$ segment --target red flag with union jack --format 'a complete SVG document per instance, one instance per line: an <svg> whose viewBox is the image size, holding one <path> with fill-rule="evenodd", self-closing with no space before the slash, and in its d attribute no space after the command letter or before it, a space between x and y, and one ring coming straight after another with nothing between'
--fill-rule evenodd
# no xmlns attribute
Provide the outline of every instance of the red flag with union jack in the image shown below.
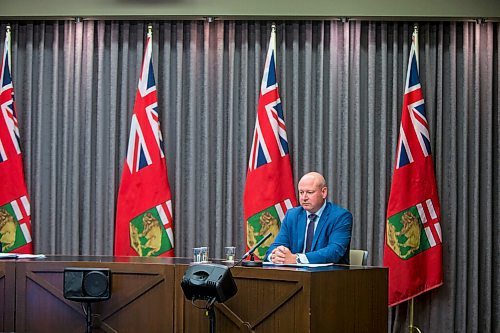
<svg viewBox="0 0 500 333"><path fill-rule="evenodd" d="M115 255L136 256L174 256L174 242L171 193L167 173L166 159L163 150L163 143L158 112L157 93L153 69L152 56L152 34L149 30L147 37L145 52L136 95L126 158L123 169L121 182L118 194L115 233Z"/></svg>
<svg viewBox="0 0 500 333"><path fill-rule="evenodd" d="M246 224L246 246L247 250L264 237L270 231L273 235L263 243L254 254L262 259L278 232L286 211L297 204L294 186L285 122L276 77L276 37L275 28L273 24L260 91L256 121L249 160L244 196L244 217Z"/></svg>
<svg viewBox="0 0 500 333"><path fill-rule="evenodd" d="M387 211L386 230L384 249L384 266L389 267L389 305L393 306L443 284L442 263L442 239L440 223L440 207L432 157L429 129L425 111L423 94L419 78L418 59L418 32L416 28L413 34L403 100L402 115L396 157L395 167Z"/></svg>
<svg viewBox="0 0 500 333"><path fill-rule="evenodd" d="M27 254L33 253L32 235L30 217L30 202L24 177L22 156L20 146L20 137L18 123L15 108L14 89L11 74L11 67L10 49L11 45L10 34L10 27L7 27L0 78L0 161L0 177L2 184L0 188L0 252L7 252Z"/></svg>

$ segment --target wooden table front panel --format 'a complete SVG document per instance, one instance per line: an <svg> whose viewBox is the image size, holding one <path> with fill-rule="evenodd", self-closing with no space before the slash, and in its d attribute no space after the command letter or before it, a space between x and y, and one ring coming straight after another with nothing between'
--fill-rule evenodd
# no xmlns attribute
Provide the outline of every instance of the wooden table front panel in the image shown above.
<svg viewBox="0 0 500 333"><path fill-rule="evenodd" d="M174 266L160 264L98 262L67 262L27 261L17 263L17 275L16 332L84 332L86 327L86 318L80 303L64 299L63 285L64 267L110 268L112 273L111 290L111 299L94 303L92 309L94 316L94 332L173 332L174 322L174 292L173 288L174 274Z"/></svg>
<svg viewBox="0 0 500 333"><path fill-rule="evenodd" d="M310 293L309 286L309 273L305 272L256 268L234 267L231 271L238 289L237 294L223 304L216 304L216 332L307 332L309 328L309 297ZM176 266L176 305L177 309L176 320L176 332L209 332L209 320L205 315L205 311L196 308L190 301L186 300L180 287L180 282L188 266ZM196 305L203 306L205 301L195 301Z"/></svg>
<svg viewBox="0 0 500 333"><path fill-rule="evenodd" d="M383 333L387 332L388 308L388 291L387 286L388 272L387 268L365 267L354 268L332 272L319 272L311 275L311 332L378 332Z"/></svg>
<svg viewBox="0 0 500 333"><path fill-rule="evenodd" d="M66 267L111 268L112 273L112 295L110 300L93 304L94 324L93 332L183 332L192 333L209 331L209 321L203 310L198 309L185 299L180 283L190 261L182 258L166 259L115 259L111 257L90 261L80 258L74 260L23 260L15 262L0 261L0 327L3 331L30 332L84 332L87 323L80 303L63 299L63 272ZM231 271L238 288L238 293L223 304L216 304L216 332L302 332L387 332L387 268L337 267L307 269L280 267L249 268L243 267L232 267ZM197 306L204 306L204 301L196 301Z"/></svg>
<svg viewBox="0 0 500 333"><path fill-rule="evenodd" d="M323 269L301 269L282 267L248 268L235 266L231 271L238 288L237 294L223 304L216 304L216 332L269 332L296 332L387 332L387 268L371 268L339 266ZM209 321L203 310L198 309L184 297L180 282L188 266L176 265L176 332L209 332ZM195 301L196 306L204 306L204 301Z"/></svg>
<svg viewBox="0 0 500 333"><path fill-rule="evenodd" d="M9 332L15 330L15 320L14 316L15 312L15 261L6 260L4 261L0 261L0 332Z"/></svg>

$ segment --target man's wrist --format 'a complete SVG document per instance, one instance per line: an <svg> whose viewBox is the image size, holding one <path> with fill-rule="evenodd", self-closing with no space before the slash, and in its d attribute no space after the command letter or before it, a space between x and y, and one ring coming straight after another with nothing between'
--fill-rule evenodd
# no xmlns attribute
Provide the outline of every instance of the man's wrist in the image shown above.
<svg viewBox="0 0 500 333"><path fill-rule="evenodd" d="M297 264L300 264L301 262L300 258L298 254L295 254L295 259Z"/></svg>

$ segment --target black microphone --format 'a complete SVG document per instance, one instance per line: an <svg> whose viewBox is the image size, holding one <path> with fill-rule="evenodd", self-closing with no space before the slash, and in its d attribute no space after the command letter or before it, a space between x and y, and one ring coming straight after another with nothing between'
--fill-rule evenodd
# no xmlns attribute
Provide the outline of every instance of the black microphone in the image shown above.
<svg viewBox="0 0 500 333"><path fill-rule="evenodd" d="M258 242L248 251L242 256L242 257L234 266L238 265L240 263L246 258L250 255L251 255L251 260L246 262L241 263L243 266L252 267L260 267L262 266L262 262L258 262L254 261L253 255L254 251L262 245L268 238L272 236L271 232L267 234Z"/></svg>

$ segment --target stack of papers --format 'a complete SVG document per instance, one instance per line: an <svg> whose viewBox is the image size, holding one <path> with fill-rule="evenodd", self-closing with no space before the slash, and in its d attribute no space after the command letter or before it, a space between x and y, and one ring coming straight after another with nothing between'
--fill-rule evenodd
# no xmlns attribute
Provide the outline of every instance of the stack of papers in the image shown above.
<svg viewBox="0 0 500 333"><path fill-rule="evenodd" d="M287 264L277 264L270 262L263 262L264 265L275 266L279 266L298 267L312 267L310 268L319 267L330 266L334 264L332 263L317 264L305 263Z"/></svg>
<svg viewBox="0 0 500 333"><path fill-rule="evenodd" d="M46 256L42 254L25 254L7 253L0 253L0 260L3 259L42 259L46 258Z"/></svg>

